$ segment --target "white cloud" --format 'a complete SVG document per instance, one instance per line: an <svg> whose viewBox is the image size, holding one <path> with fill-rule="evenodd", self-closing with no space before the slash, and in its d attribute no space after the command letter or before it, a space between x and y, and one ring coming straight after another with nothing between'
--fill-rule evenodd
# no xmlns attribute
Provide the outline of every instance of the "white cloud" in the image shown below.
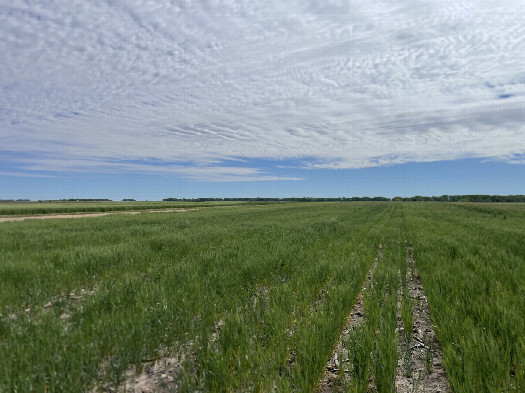
<svg viewBox="0 0 525 393"><path fill-rule="evenodd" d="M190 1L117 0L36 2L19 0L0 3L0 151L26 154L19 164L19 169L53 171L106 169L173 173L200 180L272 180L283 178L256 168L233 167L220 162L237 158L314 159L310 167L355 168L407 162L487 157L515 162L525 151L525 73L524 6L515 1L382 1L226 0Z"/></svg>

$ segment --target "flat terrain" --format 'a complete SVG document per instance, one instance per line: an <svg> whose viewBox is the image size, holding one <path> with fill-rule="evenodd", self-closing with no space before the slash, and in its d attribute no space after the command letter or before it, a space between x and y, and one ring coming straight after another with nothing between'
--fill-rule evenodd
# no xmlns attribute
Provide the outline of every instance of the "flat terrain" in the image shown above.
<svg viewBox="0 0 525 393"><path fill-rule="evenodd" d="M147 204L129 202L103 204L0 204L0 214L6 216L144 211L140 214L111 214L95 217L0 222L0 392L193 391L431 391L480 392L525 391L525 204L484 204L371 202L256 204L177 203Z"/></svg>
<svg viewBox="0 0 525 393"><path fill-rule="evenodd" d="M47 216L55 214L73 214L94 213L135 211L167 209L175 209L216 206L240 205L244 202L215 202L211 203L199 202L144 202L140 201L124 202L114 202L110 201L104 202L76 202L62 201L60 202L0 202L0 217L37 216Z"/></svg>
<svg viewBox="0 0 525 393"><path fill-rule="evenodd" d="M190 210L197 210L197 208L180 208L178 209L154 209L132 210L117 211L97 212L86 213L64 214L51 214L29 215L17 215L0 217L0 222L22 221L26 220L37 219L60 219L75 218L96 217L100 217L109 215L114 214L130 214L132 215L144 213L167 213L176 211L178 212L182 212Z"/></svg>

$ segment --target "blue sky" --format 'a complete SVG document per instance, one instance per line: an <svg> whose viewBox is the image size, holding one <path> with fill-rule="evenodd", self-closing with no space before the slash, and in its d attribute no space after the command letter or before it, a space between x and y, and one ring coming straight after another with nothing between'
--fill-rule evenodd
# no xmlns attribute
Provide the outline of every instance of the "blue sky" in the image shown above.
<svg viewBox="0 0 525 393"><path fill-rule="evenodd" d="M0 1L0 198L56 199L69 197L156 200L166 197L305 196L396 196L456 194L525 194L525 4L512 0L493 2L477 0L287 0L206 0L114 0Z"/></svg>
<svg viewBox="0 0 525 393"><path fill-rule="evenodd" d="M255 162L249 164L264 167L280 176L296 176L299 180L212 182L203 182L195 180L185 180L175 176L163 174L111 173L63 173L46 177L36 177L4 176L2 198L23 198L32 199L105 198L116 200L131 198L139 200L158 200L170 197L186 198L207 197L296 197L307 196L318 197L381 196L392 197L396 196L433 195L490 194L510 195L523 194L525 175L522 165L515 165L502 162L486 161L478 159L468 159L422 163L410 163L388 166L354 169L329 169L275 168L276 162Z"/></svg>

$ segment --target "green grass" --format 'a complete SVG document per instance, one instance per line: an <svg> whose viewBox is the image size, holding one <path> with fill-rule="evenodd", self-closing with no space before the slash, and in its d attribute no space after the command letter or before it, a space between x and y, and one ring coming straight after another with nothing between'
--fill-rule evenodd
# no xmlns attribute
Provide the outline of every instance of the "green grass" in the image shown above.
<svg viewBox="0 0 525 393"><path fill-rule="evenodd" d="M300 203L222 206L197 204L202 209L180 213L121 215L79 219L12 222L0 223L0 392L89 391L95 386L122 384L126 369L134 365L139 372L146 361L156 359L162 351L186 356L183 374L178 376L181 391L312 391L320 379L377 252L378 243L383 242L383 256L374 275L374 285L365 297L365 325L350 339L354 390L365 391L371 376L379 392L392 392L398 356L396 325L397 297L406 254L405 240L411 240L445 358L446 371L456 392L523 390L525 349L524 340L524 212L522 205L476 205L476 210L469 204L355 203ZM403 318L406 328L411 323L408 313ZM83 288L88 294L77 298Z"/></svg>

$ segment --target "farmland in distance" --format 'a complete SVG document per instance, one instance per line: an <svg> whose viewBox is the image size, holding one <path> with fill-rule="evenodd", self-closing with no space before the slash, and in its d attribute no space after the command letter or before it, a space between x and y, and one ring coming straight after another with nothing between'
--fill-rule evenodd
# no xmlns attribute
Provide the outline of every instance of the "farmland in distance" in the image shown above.
<svg viewBox="0 0 525 393"><path fill-rule="evenodd" d="M31 220L0 223L0 392L145 391L399 391L422 391L426 383L444 383L445 390L457 392L524 391L525 382L525 204L346 202L332 203L239 204L161 206L194 210L68 219ZM435 341L428 340L418 320L428 313ZM413 360L421 355L424 359L421 367ZM32 212L10 211L10 216ZM445 382L431 379L439 373ZM98 211L90 204L87 211Z"/></svg>

